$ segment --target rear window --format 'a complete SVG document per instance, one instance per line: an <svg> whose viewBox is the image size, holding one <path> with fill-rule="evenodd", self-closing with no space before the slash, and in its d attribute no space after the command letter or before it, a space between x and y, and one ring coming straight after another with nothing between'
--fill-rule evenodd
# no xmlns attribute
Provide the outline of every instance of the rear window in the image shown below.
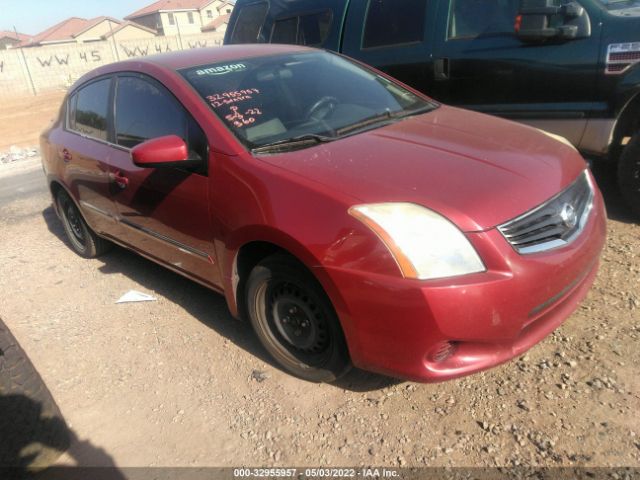
<svg viewBox="0 0 640 480"><path fill-rule="evenodd" d="M69 119L68 128L78 133L102 140L107 140L107 120L111 79L105 79L93 82L86 86L81 88L77 93L72 96L69 102Z"/></svg>
<svg viewBox="0 0 640 480"><path fill-rule="evenodd" d="M423 41L427 0L370 0L367 13L363 43L363 49Z"/></svg>
<svg viewBox="0 0 640 480"><path fill-rule="evenodd" d="M276 20L274 23L270 43L278 43L295 44L318 47L324 43L328 35L332 20L332 12L328 10L322 12Z"/></svg>
<svg viewBox="0 0 640 480"><path fill-rule="evenodd" d="M257 43L260 32L267 14L268 6L267 2L261 2L248 5L241 7L237 17L236 23L230 41L231 44Z"/></svg>

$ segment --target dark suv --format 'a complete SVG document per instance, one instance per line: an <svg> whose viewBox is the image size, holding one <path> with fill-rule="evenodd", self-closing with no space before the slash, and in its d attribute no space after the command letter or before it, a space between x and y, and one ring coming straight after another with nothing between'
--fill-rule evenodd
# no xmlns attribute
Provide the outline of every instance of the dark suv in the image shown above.
<svg viewBox="0 0 640 480"><path fill-rule="evenodd" d="M636 213L640 214L640 0L340 0L238 0L231 17L225 40L226 44L265 42L304 44L338 51L372 65L443 102L519 121L566 138L586 156L618 163L619 184L624 195Z"/></svg>

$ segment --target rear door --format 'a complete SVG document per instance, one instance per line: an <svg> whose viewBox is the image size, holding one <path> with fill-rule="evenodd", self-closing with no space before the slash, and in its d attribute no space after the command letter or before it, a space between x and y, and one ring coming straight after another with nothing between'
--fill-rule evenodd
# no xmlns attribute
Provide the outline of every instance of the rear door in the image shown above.
<svg viewBox="0 0 640 480"><path fill-rule="evenodd" d="M434 49L434 84L431 93L435 98L444 102L516 120L522 120L564 135L576 144L580 140L589 112L607 107L595 101L600 36L599 11L590 11L592 33L590 37L572 40L525 43L515 36L514 25L521 0L440 0Z"/></svg>
<svg viewBox="0 0 640 480"><path fill-rule="evenodd" d="M204 282L215 285L221 284L217 266L213 264L214 252L209 212L208 185L208 144L203 130L176 98L161 84L147 76L136 74L119 74L116 79L114 106L114 138L115 148L110 160L114 190L114 197L123 231L123 239L130 245L144 253ZM132 163L130 149L147 140L173 134L183 138L188 146L191 158L200 158L202 162L200 168L188 170L173 167L151 168L140 168Z"/></svg>
<svg viewBox="0 0 640 480"><path fill-rule="evenodd" d="M428 94L433 81L431 53L433 40L436 5L436 0L361 0L351 2L346 20L342 48L343 53L371 65Z"/></svg>
<svg viewBox="0 0 640 480"><path fill-rule="evenodd" d="M91 227L99 233L113 233L115 226L115 206L111 199L108 166L111 149L108 144L108 126L110 119L110 98L112 91L112 77L102 77L83 85L70 96L66 108L66 116L64 130L56 141L58 155L64 162L64 181L78 202L85 218Z"/></svg>

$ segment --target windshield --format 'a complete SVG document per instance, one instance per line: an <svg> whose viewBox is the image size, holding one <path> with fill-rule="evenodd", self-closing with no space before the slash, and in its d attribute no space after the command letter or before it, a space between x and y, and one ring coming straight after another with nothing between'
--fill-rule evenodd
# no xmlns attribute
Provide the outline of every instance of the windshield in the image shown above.
<svg viewBox="0 0 640 480"><path fill-rule="evenodd" d="M370 129L409 115L420 113L433 109L437 106L416 95L397 84L337 55L319 51L315 52L260 57L185 69L180 72L207 102L215 113L244 144L253 149L270 145L298 142L298 149L320 141L328 141L366 129Z"/></svg>

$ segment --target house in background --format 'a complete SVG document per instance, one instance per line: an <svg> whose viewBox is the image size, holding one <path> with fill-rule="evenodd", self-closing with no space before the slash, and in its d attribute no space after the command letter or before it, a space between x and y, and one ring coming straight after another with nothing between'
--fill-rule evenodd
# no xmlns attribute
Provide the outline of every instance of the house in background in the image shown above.
<svg viewBox="0 0 640 480"><path fill-rule="evenodd" d="M117 42L129 40L149 39L158 35L156 31L133 22L126 21L102 36L103 39L113 39Z"/></svg>
<svg viewBox="0 0 640 480"><path fill-rule="evenodd" d="M13 31L8 31L0 30L0 50L3 50L17 46L22 43L28 43L33 36L27 34L17 33Z"/></svg>
<svg viewBox="0 0 640 480"><path fill-rule="evenodd" d="M157 30L158 34L168 36L197 34L202 32L203 27L208 27L218 18L231 13L234 3L224 0L159 0L125 17L125 20L129 20L149 28ZM210 28L204 31L217 31L224 24L223 20L217 27Z"/></svg>
<svg viewBox="0 0 640 480"><path fill-rule="evenodd" d="M71 17L53 26L34 36L28 44L23 43L21 46L38 46L55 44L74 43L81 43L102 40L104 35L121 25L122 21L109 17L102 16L91 19L87 19L76 17Z"/></svg>
<svg viewBox="0 0 640 480"><path fill-rule="evenodd" d="M225 33L231 14L227 13L218 17L209 23L202 27L201 32L208 32Z"/></svg>
<svg viewBox="0 0 640 480"><path fill-rule="evenodd" d="M102 40L113 37L116 41L156 37L156 31L132 22L126 22L110 17L102 16L91 19L85 19L77 17L71 17L59 23L36 35L19 46L30 47L56 44L83 43Z"/></svg>

